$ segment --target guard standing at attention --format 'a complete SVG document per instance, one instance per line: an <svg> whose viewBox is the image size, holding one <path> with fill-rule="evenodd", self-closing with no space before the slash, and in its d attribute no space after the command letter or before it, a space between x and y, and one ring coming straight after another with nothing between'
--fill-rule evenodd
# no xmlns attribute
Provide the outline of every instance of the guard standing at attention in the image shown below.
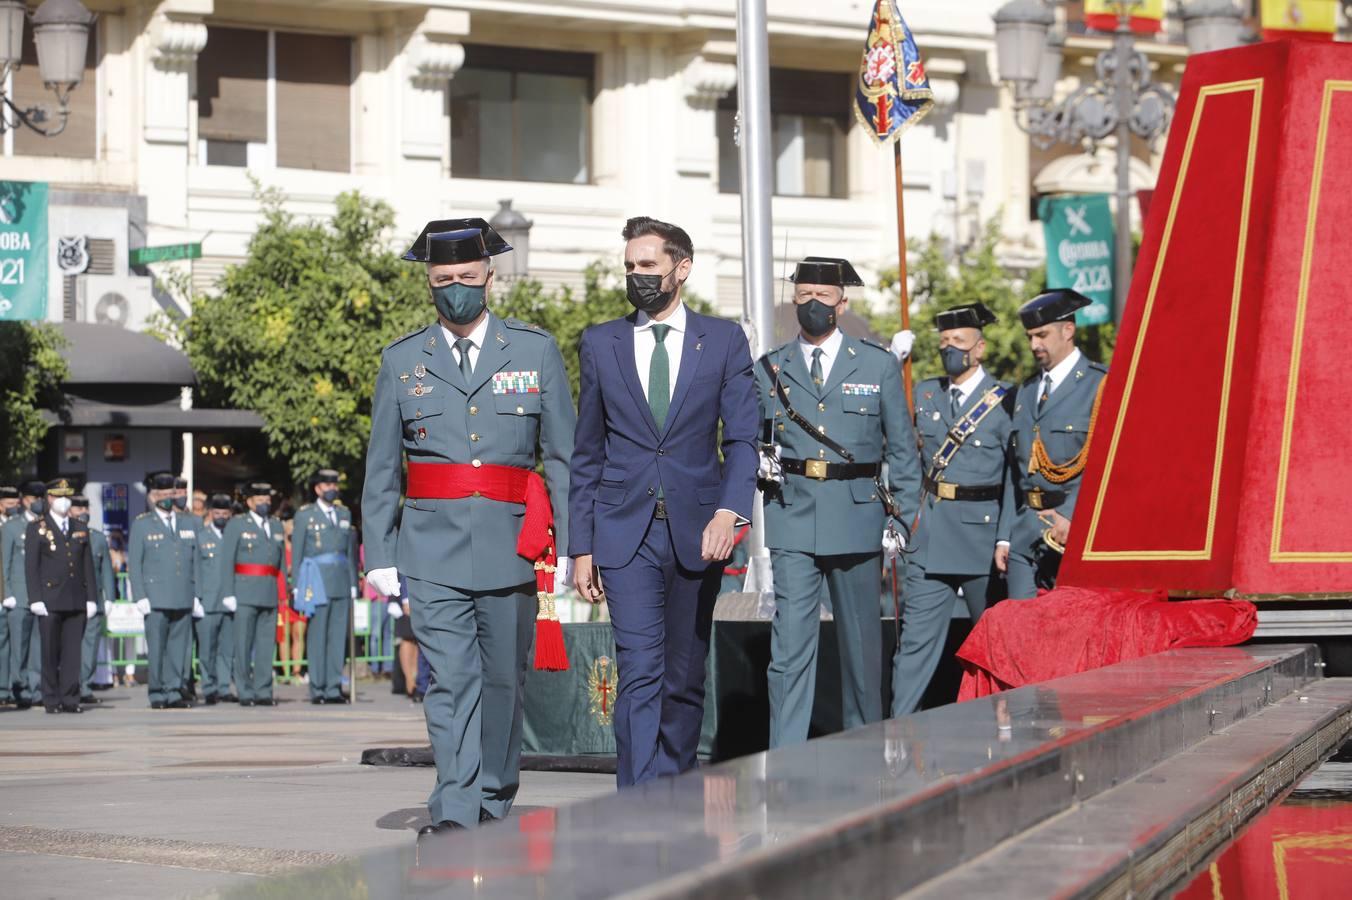
<svg viewBox="0 0 1352 900"><path fill-rule="evenodd" d="M1053 589L1068 535L1107 368L1085 357L1076 346L1075 312L1092 302L1073 290L1062 289L1045 292L1022 306L1019 313L1040 372L1022 385L1018 392L1014 413L1006 491L999 529L1002 545L996 549L996 568L1007 572L1008 596L1015 599L1035 598L1038 589Z"/></svg>
<svg viewBox="0 0 1352 900"><path fill-rule="evenodd" d="M292 540L291 579L294 588L294 608L310 618L306 633L310 698L312 704L343 704L351 701L341 690L341 679L348 643L349 625L358 589L357 555L351 511L338 503L340 474L335 469L323 468L310 477L309 486L315 502L304 504L294 516Z"/></svg>
<svg viewBox="0 0 1352 900"><path fill-rule="evenodd" d="M46 485L39 481L31 481L22 485L20 501L23 511L11 517L0 530L0 558L4 581L4 597L2 604L9 631L9 681L11 698L19 709L30 709L40 693L41 652L40 630L36 627L29 610L29 595L26 578L25 553L27 526L44 514Z"/></svg>
<svg viewBox="0 0 1352 900"><path fill-rule="evenodd" d="M27 525L25 565L31 611L38 619L42 634L42 663L41 692L46 713L81 713L81 652L87 618L97 606L98 593L87 525L72 521L70 514L74 489L66 479L56 479L47 485L46 514Z"/></svg>
<svg viewBox="0 0 1352 900"><path fill-rule="evenodd" d="M8 616L4 608L0 606L0 705L5 705L13 702L12 697L9 660L10 650ZM3 525L13 517L21 514L18 489L12 486L0 486L0 534L3 534ZM3 584L3 560L0 556L0 590Z"/></svg>
<svg viewBox="0 0 1352 900"><path fill-rule="evenodd" d="M190 522L194 531L200 532L202 525L201 517L191 512L189 506L188 480L181 477L175 477L174 483L173 500L175 515L182 521ZM193 667L193 647L196 637L196 627L189 628L189 635L185 650L185 657L183 665L184 676L183 699L191 702L196 699L196 679ZM194 626L201 621L204 613L199 604L195 602L192 617Z"/></svg>
<svg viewBox="0 0 1352 900"><path fill-rule="evenodd" d="M561 355L553 337L532 325L495 316L487 307L493 282L492 257L512 249L483 219L431 221L404 258L425 264L437 321L389 344L384 350L375 389L363 505L363 533L368 582L383 596L400 597L400 575L407 581L413 631L435 677L423 703L437 770L437 784L428 800L431 822L422 835L467 827L507 816L518 789L526 664L538 616L552 621L552 602L536 575L554 567L556 545L566 545L569 470L576 416ZM407 457L408 484L401 511L401 457ZM543 461L544 480L535 472L537 457Z"/></svg>
<svg viewBox="0 0 1352 900"><path fill-rule="evenodd" d="M271 515L271 485L258 482L247 485L244 499L249 512L231 518L224 532L224 607L234 606L234 634L235 680L240 706L276 706L273 694L273 665L277 641L278 578L284 567L285 546L282 521Z"/></svg>
<svg viewBox="0 0 1352 900"><path fill-rule="evenodd" d="M93 678L98 662L100 640L103 636L107 616L116 597L115 576L106 535L100 530L90 527L89 499L81 494L71 498L70 516L73 523L87 529L90 549L94 567L96 591L96 604L90 609L82 642L81 663L81 702L88 704L99 702L93 693Z"/></svg>
<svg viewBox="0 0 1352 900"><path fill-rule="evenodd" d="M1014 396L1013 388L989 375L981 364L987 349L982 329L997 319L981 302L941 310L935 318L945 376L921 381L914 389L915 425L921 439L921 461L925 471L920 516L907 554L901 639L892 667L892 718L916 711L943 653L953 609L960 589L973 624L989 605L999 600L1000 580L991 576L1004 489Z"/></svg>
<svg viewBox="0 0 1352 900"><path fill-rule="evenodd" d="M197 590L204 614L196 623L202 693L208 706L220 702L234 702L237 698L230 693L234 662L234 617L237 601L226 593L225 532L232 516L232 503L229 494L218 493L209 497L203 524L198 530L196 570Z"/></svg>
<svg viewBox="0 0 1352 900"><path fill-rule="evenodd" d="M766 543L770 550L776 596L769 674L771 748L808 739L816 680L821 587L829 589L841 664L843 725L845 730L882 719L882 622L879 615L880 557L890 514L909 526L919 501L921 472L899 367L886 347L843 334L837 322L847 306L846 287L864 285L848 260L810 257L799 263L792 278L800 336L764 356L755 367L762 420L762 480L773 485L764 499ZM884 460L888 485L883 490Z"/></svg>
<svg viewBox="0 0 1352 900"><path fill-rule="evenodd" d="M151 709L188 708L192 705L183 697L185 678L184 665L188 655L194 608L201 605L195 598L196 531L191 520L178 514L174 505L174 476L168 473L154 473L147 478L147 497L152 508L133 519L128 541L127 562L129 592L145 620L149 683L149 701Z"/></svg>

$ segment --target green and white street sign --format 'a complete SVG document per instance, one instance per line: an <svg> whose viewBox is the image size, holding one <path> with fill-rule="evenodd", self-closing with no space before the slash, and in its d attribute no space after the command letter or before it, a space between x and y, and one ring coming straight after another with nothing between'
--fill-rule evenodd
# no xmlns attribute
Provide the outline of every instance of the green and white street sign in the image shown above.
<svg viewBox="0 0 1352 900"><path fill-rule="evenodd" d="M46 319L47 309L48 229L48 187L47 183L0 181L0 321Z"/></svg>
<svg viewBox="0 0 1352 900"><path fill-rule="evenodd" d="M1041 199L1037 213L1043 223L1047 251L1046 280L1048 289L1063 288L1073 289L1091 300L1093 304L1076 312L1076 324L1080 326L1101 325L1112 321L1115 261L1114 224L1107 194L1090 194Z"/></svg>
<svg viewBox="0 0 1352 900"><path fill-rule="evenodd" d="M201 243L182 244L131 249L129 256L130 266L140 266L152 263L196 259L203 257Z"/></svg>

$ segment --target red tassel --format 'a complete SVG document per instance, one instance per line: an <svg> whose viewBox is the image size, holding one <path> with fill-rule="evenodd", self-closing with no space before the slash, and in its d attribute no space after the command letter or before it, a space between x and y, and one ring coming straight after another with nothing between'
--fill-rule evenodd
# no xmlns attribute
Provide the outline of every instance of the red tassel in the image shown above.
<svg viewBox="0 0 1352 900"><path fill-rule="evenodd" d="M535 656L534 669L542 671L567 671L569 667L561 624L557 619L536 618Z"/></svg>

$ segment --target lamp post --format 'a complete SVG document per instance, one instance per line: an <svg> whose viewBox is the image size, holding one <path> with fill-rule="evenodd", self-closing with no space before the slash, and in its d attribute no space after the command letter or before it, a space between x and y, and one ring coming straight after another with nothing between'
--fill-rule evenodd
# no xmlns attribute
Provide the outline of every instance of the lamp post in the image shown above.
<svg viewBox="0 0 1352 900"><path fill-rule="evenodd" d="M0 0L0 133L24 126L45 137L53 137L65 130L69 117L69 95L82 81L91 29L96 17L77 0L46 0L31 17L40 75L46 88L52 91L58 103L57 125L44 127L49 117L46 108L36 105L25 109L18 107L3 91L11 73L20 67L22 60L24 25L27 9L24 0Z"/></svg>
<svg viewBox="0 0 1352 900"><path fill-rule="evenodd" d="M511 199L499 200L500 208L489 221L489 225L502 236L505 241L513 247L511 272L502 274L504 278L513 282L527 277L528 273L530 231L534 223L518 211L513 209Z"/></svg>
<svg viewBox="0 0 1352 900"><path fill-rule="evenodd" d="M1148 59L1136 48L1129 13L1141 0L1112 0L1117 19L1112 46L1098 55L1094 65L1096 80L1081 85L1060 103L1054 101L1054 88L1060 76L1064 38L1051 32L1056 16L1044 0L1012 0L994 13L999 78L1014 90L1017 124L1042 149L1059 142L1079 145L1091 154L1110 135L1116 138L1116 269L1114 281L1115 318L1121 320L1132 274L1131 191L1130 180L1131 140L1134 135L1152 144L1167 131L1176 104L1171 88L1151 80ZM1230 0L1196 0L1183 4L1182 17L1189 47L1201 52L1239 43L1241 15Z"/></svg>

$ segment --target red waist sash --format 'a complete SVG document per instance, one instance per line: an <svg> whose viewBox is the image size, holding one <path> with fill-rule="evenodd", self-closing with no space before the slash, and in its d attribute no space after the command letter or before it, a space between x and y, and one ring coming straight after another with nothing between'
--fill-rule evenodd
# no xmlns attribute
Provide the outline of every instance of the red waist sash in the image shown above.
<svg viewBox="0 0 1352 900"><path fill-rule="evenodd" d="M234 574L240 575L277 578L280 574L279 567L260 564L248 563L236 563L234 567Z"/></svg>

